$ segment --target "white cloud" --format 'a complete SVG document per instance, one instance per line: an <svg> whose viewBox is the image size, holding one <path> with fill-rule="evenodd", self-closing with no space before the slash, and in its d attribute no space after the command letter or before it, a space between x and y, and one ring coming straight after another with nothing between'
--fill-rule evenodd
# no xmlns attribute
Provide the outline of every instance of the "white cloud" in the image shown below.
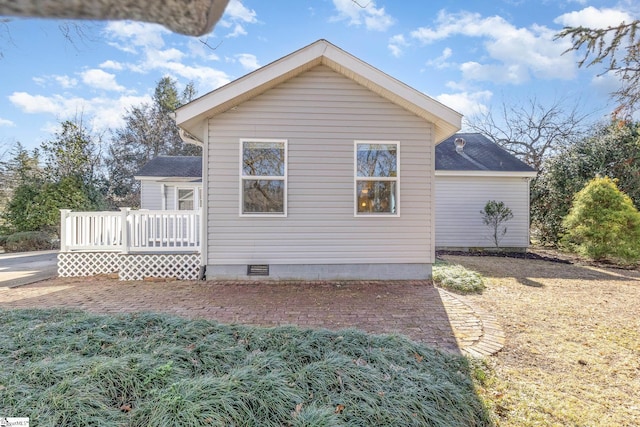
<svg viewBox="0 0 640 427"><path fill-rule="evenodd" d="M194 51L194 41L190 44L188 49L184 50L173 48L165 48L164 36L170 33L162 27L145 24L138 25L108 25L109 29L107 36L126 46L135 46L138 51L137 58L142 58L134 63L117 63L124 68L136 73L145 74L158 71L175 77L195 81L201 90L209 91L229 82L231 78L224 72L210 67L199 65L187 65L188 55ZM140 35L139 31L144 31L145 29L151 31L149 36ZM201 50L199 56L203 56L205 52ZM212 59L210 55L204 57L208 60Z"/></svg>
<svg viewBox="0 0 640 427"><path fill-rule="evenodd" d="M7 119L4 119L0 117L0 127L14 127L15 125L16 124L12 121Z"/></svg>
<svg viewBox="0 0 640 427"><path fill-rule="evenodd" d="M11 102L25 113L35 114L42 113L54 115L58 121L73 118L80 112L86 117L90 117L90 127L97 131L120 127L124 125L123 116L128 108L152 101L150 96L122 96L117 98L97 97L92 98L70 97L59 95L46 96L29 94L25 92L14 92L9 98Z"/></svg>
<svg viewBox="0 0 640 427"><path fill-rule="evenodd" d="M462 92L450 94L442 94L434 97L439 101L451 108L461 113L465 116L473 116L473 115L486 113L488 110L487 104L493 95L491 91L484 90L486 91L470 92Z"/></svg>
<svg viewBox="0 0 640 427"><path fill-rule="evenodd" d="M254 24L258 22L255 10L246 8L239 0L231 0L228 5L222 18L215 27L218 28L220 27L225 28L234 28L231 32L225 35L226 38L230 38L247 35L247 32L245 28L242 24Z"/></svg>
<svg viewBox="0 0 640 427"><path fill-rule="evenodd" d="M111 60L107 60L100 64L99 67L102 68L107 69L111 69L116 71L120 71L124 69L124 67L122 63L115 61Z"/></svg>
<svg viewBox="0 0 640 427"><path fill-rule="evenodd" d="M191 66L176 62L169 62L163 65L163 69L187 80L191 80L195 81L200 89L206 93L230 82L230 78L225 72L208 67L200 66Z"/></svg>
<svg viewBox="0 0 640 427"><path fill-rule="evenodd" d="M247 35L247 32L241 24L237 23L236 23L233 31L224 37L231 38L237 37L243 35Z"/></svg>
<svg viewBox="0 0 640 427"><path fill-rule="evenodd" d="M635 19L631 15L624 11L608 8L599 9L590 6L579 11L575 11L564 14L556 18L553 22L563 26L574 27L584 26L590 28L606 28L610 26L616 26L623 22L629 23Z"/></svg>
<svg viewBox="0 0 640 427"><path fill-rule="evenodd" d="M464 12L451 14L440 10L434 27L422 27L411 32L411 37L425 44L429 44L456 36L479 38L483 40L490 63L469 62L462 65L461 70L466 78L474 80L487 80L520 84L527 81L533 76L544 79L572 79L576 73L575 57L572 53L562 54L570 45L568 41L554 39L556 32L541 25L533 25L527 28L517 27L499 16L483 17L479 13Z"/></svg>
<svg viewBox="0 0 640 427"><path fill-rule="evenodd" d="M188 43L188 51L192 56L204 59L208 61L218 61L220 58L214 51L221 45L222 41L210 41L207 39L190 39Z"/></svg>
<svg viewBox="0 0 640 427"><path fill-rule="evenodd" d="M43 77L33 77L32 79L37 85L41 86L45 86L46 84L47 79Z"/></svg>
<svg viewBox="0 0 640 427"><path fill-rule="evenodd" d="M64 75L55 75L57 76L53 76L54 80L63 88L67 89L72 88L76 86L78 82L77 79Z"/></svg>
<svg viewBox="0 0 640 427"><path fill-rule="evenodd" d="M440 56L432 60L427 61L427 65L432 66L438 69L443 69L452 66L452 64L446 61L452 56L453 52L451 48L447 47L442 52Z"/></svg>
<svg viewBox="0 0 640 427"><path fill-rule="evenodd" d="M117 83L114 74L108 73L100 69L90 69L80 73L83 83L91 87L104 90L120 92L124 91L125 87Z"/></svg>
<svg viewBox="0 0 640 427"><path fill-rule="evenodd" d="M49 82L53 81L63 88L66 89L72 88L76 86L78 82L77 79L70 77L66 75L50 75L46 76L35 77L31 79L40 86L46 86Z"/></svg>
<svg viewBox="0 0 640 427"><path fill-rule="evenodd" d="M348 25L359 26L364 25L366 29L377 31L385 31L395 23L395 19L386 13L384 7L380 8L376 8L376 3L372 0L367 2L366 4L351 0L333 0L333 3L338 13L339 14L331 18L331 21L335 21L348 20Z"/></svg>
<svg viewBox="0 0 640 427"><path fill-rule="evenodd" d="M57 112L62 101L63 97L59 96L58 100L40 95L31 95L25 92L15 92L9 96L9 100L16 106L26 113L55 113Z"/></svg>
<svg viewBox="0 0 640 427"><path fill-rule="evenodd" d="M398 34L390 38L388 45L389 50L391 51L392 55L396 57L400 57L403 52L403 48L408 46L410 44L406 40L403 34Z"/></svg>
<svg viewBox="0 0 640 427"><path fill-rule="evenodd" d="M148 50L146 57L146 63L148 67L155 68L161 68L163 63L171 62L182 61L184 57L184 53L179 50L174 48L163 50Z"/></svg>
<svg viewBox="0 0 640 427"><path fill-rule="evenodd" d="M460 70L465 80L472 81L491 81L495 83L508 84L512 84L516 85L521 84L529 80L529 74L528 69L520 64L481 64L473 61L460 64Z"/></svg>
<svg viewBox="0 0 640 427"><path fill-rule="evenodd" d="M130 53L136 53L138 48L151 48L160 49L165 45L163 35L170 34L170 31L159 25L139 22L125 21L109 21L105 28L106 36L116 41L111 43L111 45L123 51Z"/></svg>
<svg viewBox="0 0 640 427"><path fill-rule="evenodd" d="M236 54L235 57L240 64L248 71L252 71L260 67L256 56L252 54L243 53L241 54Z"/></svg>
<svg viewBox="0 0 640 427"><path fill-rule="evenodd" d="M231 0L226 8L223 16L223 20L227 19L249 23L257 23L256 13L254 10L246 8L239 0Z"/></svg>

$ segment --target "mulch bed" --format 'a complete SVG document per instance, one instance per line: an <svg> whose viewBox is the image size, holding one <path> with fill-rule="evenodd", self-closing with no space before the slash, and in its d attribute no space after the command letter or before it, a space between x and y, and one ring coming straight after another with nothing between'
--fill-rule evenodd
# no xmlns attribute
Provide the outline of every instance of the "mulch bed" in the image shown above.
<svg viewBox="0 0 640 427"><path fill-rule="evenodd" d="M568 264L573 264L574 262L566 258L562 258L555 256L542 254L530 250L526 252L516 252L494 251L446 251L437 251L435 255L439 258L446 255L459 256L480 256L484 257L488 256L495 257L516 258L521 259L540 260Z"/></svg>

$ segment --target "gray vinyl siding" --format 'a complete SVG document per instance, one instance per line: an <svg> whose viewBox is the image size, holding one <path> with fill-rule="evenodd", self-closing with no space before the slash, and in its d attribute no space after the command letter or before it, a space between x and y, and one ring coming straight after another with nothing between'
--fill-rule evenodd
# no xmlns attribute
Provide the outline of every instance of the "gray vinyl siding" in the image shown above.
<svg viewBox="0 0 640 427"><path fill-rule="evenodd" d="M503 247L527 247L529 243L529 195L527 178L516 177L442 176L436 176L436 247L460 248L494 247L490 228L483 223L480 212L489 200L503 201L512 211L514 216L507 224L507 232L499 245Z"/></svg>
<svg viewBox="0 0 640 427"><path fill-rule="evenodd" d="M323 66L319 66L209 120L208 174L207 265L257 264L300 264L433 263L432 243L431 178L434 151L432 125L341 75ZM239 212L239 138L260 138L283 139L288 140L288 217L240 217ZM400 141L400 217L354 217L354 140Z"/></svg>
<svg viewBox="0 0 640 427"><path fill-rule="evenodd" d="M163 207L163 209L168 210L175 210L176 208L176 190L175 185L166 185L165 188L166 202L166 206Z"/></svg>
<svg viewBox="0 0 640 427"><path fill-rule="evenodd" d="M165 208L162 205L162 184L158 182L149 180L141 180L141 195L140 193L141 201L141 209L156 210L160 210Z"/></svg>

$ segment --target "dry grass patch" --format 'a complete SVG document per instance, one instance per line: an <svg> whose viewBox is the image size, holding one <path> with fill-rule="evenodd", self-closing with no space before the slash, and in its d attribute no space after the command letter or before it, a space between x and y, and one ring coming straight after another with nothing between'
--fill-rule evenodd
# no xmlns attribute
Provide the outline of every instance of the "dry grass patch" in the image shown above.
<svg viewBox="0 0 640 427"><path fill-rule="evenodd" d="M541 261L501 258L444 256L445 260L463 265L484 275L488 279L484 294L461 297L494 313L505 330L507 339L504 349L486 362L493 373L480 387L481 393L495 414L498 426L638 426L640 420L640 271L598 268L589 266L571 265Z"/></svg>

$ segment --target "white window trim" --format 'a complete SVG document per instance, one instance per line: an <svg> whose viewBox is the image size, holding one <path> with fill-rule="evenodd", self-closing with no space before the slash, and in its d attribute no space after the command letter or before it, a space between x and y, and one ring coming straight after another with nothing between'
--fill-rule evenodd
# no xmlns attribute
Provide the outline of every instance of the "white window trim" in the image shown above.
<svg viewBox="0 0 640 427"><path fill-rule="evenodd" d="M288 139L252 138L240 138L239 143L239 216L242 217L264 218L275 217L280 218L287 217L288 213ZM284 176L244 176L243 171L243 146L245 142L284 143ZM284 183L283 213L243 213L243 181L246 179L255 179L257 178L268 180L282 180Z"/></svg>
<svg viewBox="0 0 640 427"><path fill-rule="evenodd" d="M363 218L391 218L400 217L400 202L401 160L401 146L400 141L380 140L354 140L354 163L353 172L354 178L353 187L354 217ZM389 145L394 144L397 148L397 152L396 177L357 177L357 150L359 144L368 144ZM360 181L396 181L396 213L358 213L358 205L357 182Z"/></svg>
<svg viewBox="0 0 640 427"><path fill-rule="evenodd" d="M199 185L177 185L173 187L174 189L174 210L179 210L179 200L178 196L179 194L179 190L193 190L194 198L194 210L200 210L202 205L200 196L200 192L202 187Z"/></svg>

